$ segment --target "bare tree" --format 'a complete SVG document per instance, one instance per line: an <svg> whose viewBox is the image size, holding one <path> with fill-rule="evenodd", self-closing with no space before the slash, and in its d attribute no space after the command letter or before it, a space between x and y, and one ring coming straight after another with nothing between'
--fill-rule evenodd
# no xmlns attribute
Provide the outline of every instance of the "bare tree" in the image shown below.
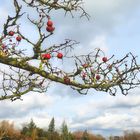
<svg viewBox="0 0 140 140"><path fill-rule="evenodd" d="M138 86L140 82L138 78L140 67L137 63L136 57L131 53L126 54L124 57L119 60L115 59L115 56L113 55L109 58L105 56L104 52L98 48L86 55L81 55L77 56L70 53L78 43L76 40L66 39L63 43L50 46L44 49L43 46L44 41L54 34L55 28L51 19L50 12L54 10L63 10L65 14L70 13L74 17L74 12L80 11L80 17L85 17L89 20L89 15L82 7L83 0L23 0L19 1L17 0L13 0L13 4L15 8L15 15L11 16L9 15L4 25L3 26L3 30L0 37L0 62L2 66L7 66L10 68L8 70L1 67L0 71L2 80L0 87L1 91L0 96L0 100L10 99L13 101L17 99L21 99L21 96L31 91L43 93L41 92L47 92L46 91L52 81L60 83L69 86L73 89L84 95L88 93L89 89L94 89L98 91L102 91L107 92L114 96L115 96L118 90L120 90L122 94L127 95L128 91ZM38 41L33 42L21 32L21 25L19 22L19 20L26 16L26 19L34 26L36 27L39 35ZM72 72L67 72L60 68L55 66L52 60L55 57L63 61L68 60L71 62L74 62L75 66ZM33 52L32 56L28 55L27 50L23 50L18 48L18 47L22 41L26 41L32 48ZM31 19L30 13L23 11L23 6L26 6L34 10L38 17L37 19ZM36 65L32 64L36 62Z"/></svg>

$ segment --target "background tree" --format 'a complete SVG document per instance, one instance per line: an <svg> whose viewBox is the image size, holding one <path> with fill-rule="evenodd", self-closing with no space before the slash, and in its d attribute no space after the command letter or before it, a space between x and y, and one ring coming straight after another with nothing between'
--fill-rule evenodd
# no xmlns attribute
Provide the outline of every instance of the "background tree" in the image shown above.
<svg viewBox="0 0 140 140"><path fill-rule="evenodd" d="M47 131L44 129L37 127L38 137L39 140L47 140Z"/></svg>
<svg viewBox="0 0 140 140"><path fill-rule="evenodd" d="M35 140L37 136L37 127L32 118L30 122L28 123L30 124L27 124L22 128L21 133L22 134L30 137Z"/></svg>
<svg viewBox="0 0 140 140"><path fill-rule="evenodd" d="M72 132L69 132L69 134L70 140L74 140L74 136Z"/></svg>
<svg viewBox="0 0 140 140"><path fill-rule="evenodd" d="M61 131L61 139L64 140L72 140L72 138L68 129L66 122L65 121L63 122L61 128L62 126Z"/></svg>
<svg viewBox="0 0 140 140"><path fill-rule="evenodd" d="M140 132L136 131L134 131L130 130L132 131L126 131L125 130L124 135L122 139L125 140L138 140L140 137Z"/></svg>
<svg viewBox="0 0 140 140"><path fill-rule="evenodd" d="M83 131L75 131L77 132L73 132L74 140L81 140L83 135Z"/></svg>
<svg viewBox="0 0 140 140"><path fill-rule="evenodd" d="M19 140L21 137L20 138L21 134L20 136L20 131L16 129L15 130L14 123L8 123L10 122L3 120L5 121L1 121L0 124L0 139L1 139L5 140L3 139L8 140Z"/></svg>
<svg viewBox="0 0 140 140"><path fill-rule="evenodd" d="M69 86L73 89L77 91L81 94L87 94L89 89L94 89L98 91L102 91L107 92L114 96L120 88L121 94L127 95L129 91L139 85L139 81L138 77L140 66L137 62L136 57L131 53L126 54L124 57L119 60L115 59L114 55L107 57L102 50L96 48L93 52L89 52L86 56L82 54L78 56L70 51L79 43L74 40L66 39L63 43L55 44L51 46L43 47L43 43L51 36L55 33L56 26L51 19L51 11L58 10L63 10L65 14L70 13L73 18L76 11L80 11L80 17L85 17L89 20L89 16L86 12L82 7L83 0L66 0L62 1L58 0L57 1L47 0L30 0L32 1L24 0L19 1L17 0L13 0L13 4L15 8L15 15L9 15L6 21L3 26L3 30L0 36L0 63L5 66L9 66L10 70L6 71L2 66L0 70L3 79L0 88L3 92L0 93L0 100L10 99L13 101L17 99L21 99L21 96L31 91L45 93L51 81L61 83ZM24 34L21 30L22 24L19 23L23 17L26 22L28 20L31 24L37 28L38 39L34 42ZM64 61L68 60L74 63L73 71L67 72L60 67L55 66L52 58L57 58ZM33 19L30 12L24 11L23 6L32 9L37 18ZM29 51L29 49L23 49L19 46L23 41L33 48ZM31 55L28 54L32 51Z"/></svg>
<svg viewBox="0 0 140 140"><path fill-rule="evenodd" d="M48 132L53 133L55 132L55 122L54 117L53 117L49 124L48 131Z"/></svg>
<svg viewBox="0 0 140 140"><path fill-rule="evenodd" d="M82 140L89 140L89 136L87 131L86 129L83 133Z"/></svg>
<svg viewBox="0 0 140 140"><path fill-rule="evenodd" d="M55 130L55 121L53 117L50 122L48 127L47 136L48 140L55 140L57 136L56 137L57 133Z"/></svg>

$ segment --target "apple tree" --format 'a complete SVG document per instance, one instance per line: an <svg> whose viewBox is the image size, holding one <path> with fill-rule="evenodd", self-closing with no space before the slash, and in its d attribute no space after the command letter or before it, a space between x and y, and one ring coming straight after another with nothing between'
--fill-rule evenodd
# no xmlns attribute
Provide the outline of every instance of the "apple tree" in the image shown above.
<svg viewBox="0 0 140 140"><path fill-rule="evenodd" d="M45 93L51 82L55 82L63 84L72 88L74 91L86 95L90 89L92 89L109 93L111 95L115 96L119 90L123 95L127 95L130 90L138 86L140 83L138 76L140 69L140 65L137 64L136 56L131 53L126 54L125 56L120 59L115 59L114 55L107 57L101 49L97 48L92 52L90 52L86 55L76 55L71 52L78 43L77 41L69 39L64 40L64 42L50 46L44 47L44 41L49 40L50 36L54 36L56 28L51 16L51 12L54 11L63 10L65 15L70 14L73 18L75 13L76 12L80 13L79 18L85 17L89 19L88 13L84 10L82 6L83 0L13 0L13 4L15 13L14 15L8 15L7 19L1 28L2 28L2 32L0 35L0 61L1 65L0 70L0 76L1 80L0 89L0 100L9 99L13 101L17 99L21 99L21 96L31 91ZM39 34L38 39L34 42L21 31L22 24L19 23L23 17L29 22L37 29L35 34ZM56 66L53 60L55 58L61 61L67 61L74 62L74 66L71 72L64 71L62 67ZM27 50L23 49L22 50L20 46L23 41L29 44L32 48L32 55L28 54ZM30 12L24 11L24 7L28 7L35 13L38 18L33 19ZM33 33L29 33L32 35Z"/></svg>

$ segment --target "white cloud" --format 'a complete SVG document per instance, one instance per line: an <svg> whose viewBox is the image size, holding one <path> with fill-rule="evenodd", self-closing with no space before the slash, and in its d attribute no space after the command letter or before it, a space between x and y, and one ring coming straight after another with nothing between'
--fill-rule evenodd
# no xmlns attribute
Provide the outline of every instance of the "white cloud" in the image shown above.
<svg viewBox="0 0 140 140"><path fill-rule="evenodd" d="M108 50L109 49L107 44L106 37L105 35L99 35L101 36L97 36L89 43L89 47L93 48L91 49L98 48L99 48L106 53Z"/></svg>
<svg viewBox="0 0 140 140"><path fill-rule="evenodd" d="M8 10L5 8L1 6L0 7L0 18L1 16L0 24L0 26L2 22L3 23L4 22L8 15Z"/></svg>
<svg viewBox="0 0 140 140"><path fill-rule="evenodd" d="M44 108L48 108L54 103L55 99L52 97L42 93L42 94L30 92L26 96L25 94L22 98L23 100L24 101L18 100L14 102L10 102L9 100L3 101L0 102L0 108L1 112L0 113L0 117L1 119L8 118L16 118L20 117L22 118L30 114L30 112L44 109Z"/></svg>
<svg viewBox="0 0 140 140"><path fill-rule="evenodd" d="M109 95L103 96L105 95L100 95L100 97L98 99L90 96L90 99L87 101L83 103L79 104L75 107L75 110L76 114L71 123L71 128L76 129L87 129L95 131L99 130L101 132L102 130L115 130L117 134L118 129L119 131L119 133L124 131L125 130L135 129L136 130L140 130L140 125L138 125L140 120L140 116L139 112L140 106L140 99L139 90L136 91L132 91L136 93L134 94L131 93L131 94L125 97L121 95L114 97L113 97ZM109 133L109 135L113 132L111 131L107 133Z"/></svg>
<svg viewBox="0 0 140 140"><path fill-rule="evenodd" d="M129 118L130 120L130 116L127 114L117 114L109 113L105 113L105 114L100 116L96 118L90 119L86 121L85 120L85 125L87 125L89 127L96 126L100 126L101 129L109 129L113 128L114 129L119 129L117 128L122 129L124 128L126 124L125 123ZM122 124L122 123L124 123L123 127Z"/></svg>

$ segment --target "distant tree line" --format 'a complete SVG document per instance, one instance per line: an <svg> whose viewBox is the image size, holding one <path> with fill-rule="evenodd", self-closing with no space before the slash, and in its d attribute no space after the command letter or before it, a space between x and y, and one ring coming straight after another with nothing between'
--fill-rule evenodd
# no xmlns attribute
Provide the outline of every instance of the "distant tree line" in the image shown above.
<svg viewBox="0 0 140 140"><path fill-rule="evenodd" d="M52 118L47 129L40 128L36 126L36 125L32 118L30 122L23 125L22 129L18 130L15 128L14 123L10 123L9 121L5 121L5 120L0 122L0 140L107 140L101 135L96 135L86 130L84 131L80 131L70 132L67 125L65 121L62 124L60 129L58 130L56 130L55 125L55 120L56 119ZM117 136L115 137L111 136L110 135L109 140L140 140L140 132L131 131L131 132L126 131L124 134L124 136L118 137Z"/></svg>

